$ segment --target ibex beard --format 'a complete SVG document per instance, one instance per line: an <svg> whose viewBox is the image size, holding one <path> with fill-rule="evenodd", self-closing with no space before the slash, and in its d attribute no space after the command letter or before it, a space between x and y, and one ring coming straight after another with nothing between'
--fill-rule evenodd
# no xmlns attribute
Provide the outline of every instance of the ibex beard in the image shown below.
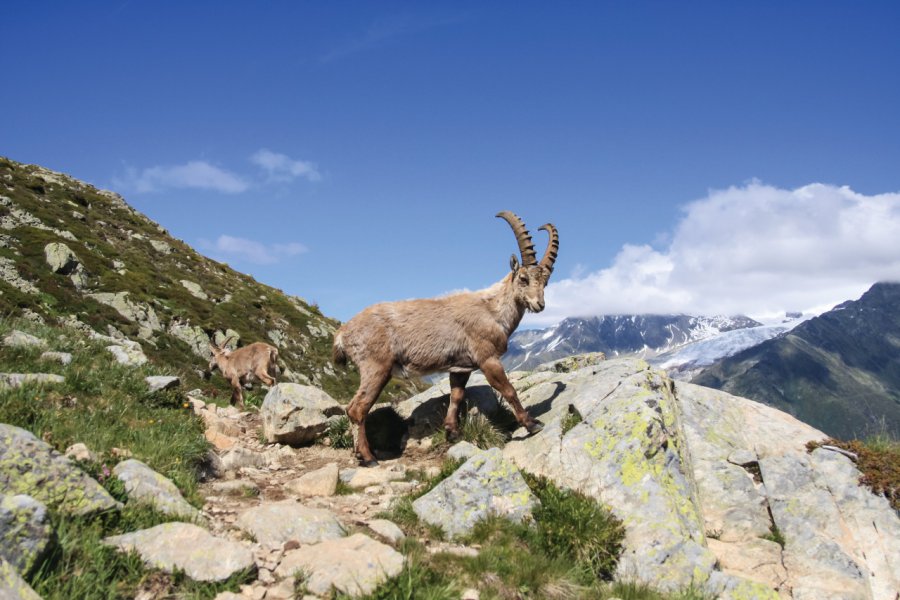
<svg viewBox="0 0 900 600"><path fill-rule="evenodd" d="M510 272L500 281L485 289L437 298L381 303L366 308L341 327L334 338L333 361L340 365L351 359L360 369L360 386L347 408L348 417L357 427L355 450L362 466L378 465L366 438L365 423L368 413L392 374L421 375L448 371L451 389L449 406L443 426L452 440L458 435L458 411L465 394L465 387L471 373L480 368L491 386L498 391L514 411L517 421L531 433L539 432L543 425L524 410L499 358L506 352L509 336L515 331L526 311L539 312L544 309L544 289L551 275L558 251L558 231L551 223L540 226L550 234L547 249L538 263L530 235L521 219L510 211L504 211L496 215L509 223L518 241L521 261L514 254L510 261Z"/></svg>

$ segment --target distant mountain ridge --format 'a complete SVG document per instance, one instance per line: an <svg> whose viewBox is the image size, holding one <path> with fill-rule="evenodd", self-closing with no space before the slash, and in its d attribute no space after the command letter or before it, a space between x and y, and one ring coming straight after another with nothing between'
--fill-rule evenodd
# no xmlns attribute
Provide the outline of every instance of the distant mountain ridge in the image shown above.
<svg viewBox="0 0 900 600"><path fill-rule="evenodd" d="M554 327L540 330L526 330L517 332L511 336L507 353L502 359L506 368L526 370L545 362L571 355L592 352L605 352L609 357L635 354L645 357L654 356L691 342L715 336L723 332L758 326L762 324L745 316L726 317L722 316L707 317L683 315L609 315L584 318L567 318Z"/></svg>
<svg viewBox="0 0 900 600"><path fill-rule="evenodd" d="M860 437L885 430L895 436L900 435L900 283L877 283L857 300L844 302L830 311L802 323L789 332L727 358L700 372L692 382L763 402L785 411L833 436L845 438Z"/></svg>

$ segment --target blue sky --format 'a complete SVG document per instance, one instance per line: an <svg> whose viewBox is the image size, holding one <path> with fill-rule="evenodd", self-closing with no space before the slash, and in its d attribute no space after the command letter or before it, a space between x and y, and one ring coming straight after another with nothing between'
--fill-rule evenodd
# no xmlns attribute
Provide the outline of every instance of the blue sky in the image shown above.
<svg viewBox="0 0 900 600"><path fill-rule="evenodd" d="M497 211L514 210L534 230L548 220L559 228L561 249L544 312L525 321L527 326L547 325L569 315L640 312L744 313L767 317L784 310L819 310L859 294L878 279L900 279L900 6L891 2L493 2L21 2L4 7L0 30L4 85L0 98L0 155L44 166L122 193L128 202L198 249L266 283L318 303L326 314L345 320L370 303L484 287L504 276L516 241Z"/></svg>

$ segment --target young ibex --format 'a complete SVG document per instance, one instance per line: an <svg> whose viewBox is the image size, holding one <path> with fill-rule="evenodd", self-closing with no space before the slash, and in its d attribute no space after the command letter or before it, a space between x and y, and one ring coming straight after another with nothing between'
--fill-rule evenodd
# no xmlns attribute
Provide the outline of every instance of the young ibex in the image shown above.
<svg viewBox="0 0 900 600"><path fill-rule="evenodd" d="M490 385L498 391L514 410L517 420L530 434L539 431L543 426L525 411L506 375L500 359L507 349L508 338L519 324L526 310L539 313L544 307L544 289L552 272L558 249L558 232L552 224L542 225L550 237L544 256L538 264L530 235L521 219L510 211L504 211L496 215L508 221L518 242L522 263L513 255L510 262L511 272L500 281L486 289L438 298L381 303L366 308L339 329L334 340L333 359L336 364L345 364L348 357L359 367L361 384L347 409L347 414L358 430L356 449L361 465L372 466L377 464L366 439L365 422L367 414L393 373L422 375L435 372L449 372L451 389L450 404L443 425L452 438L458 434L457 413L465 392L465 386L472 371L481 369Z"/></svg>
<svg viewBox="0 0 900 600"><path fill-rule="evenodd" d="M275 384L276 368L278 353L277 348L265 343L257 342L233 351L229 350L225 347L229 339L225 339L219 347L210 342L209 347L212 353L209 365L210 372L217 367L225 378L230 382L232 389L231 404L244 408L242 387L250 375L254 375L267 385L271 386Z"/></svg>

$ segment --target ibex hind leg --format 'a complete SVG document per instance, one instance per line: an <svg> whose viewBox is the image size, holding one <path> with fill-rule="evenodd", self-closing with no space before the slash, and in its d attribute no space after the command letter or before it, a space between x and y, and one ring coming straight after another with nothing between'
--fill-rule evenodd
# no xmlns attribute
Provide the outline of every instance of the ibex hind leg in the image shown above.
<svg viewBox="0 0 900 600"><path fill-rule="evenodd" d="M375 370L361 370L361 381L360 386L353 399L347 408L347 415L351 422L356 425L355 445L356 453L361 465L365 467L377 466L377 461L370 448L367 438L365 428L366 417L382 390L389 380L391 375L390 368Z"/></svg>
<svg viewBox="0 0 900 600"><path fill-rule="evenodd" d="M460 409L464 406L465 394L465 386L471 373L462 373L452 372L450 375L450 383L451 387L450 400L447 413L444 422L444 427L448 441L452 442L459 438L459 417Z"/></svg>

